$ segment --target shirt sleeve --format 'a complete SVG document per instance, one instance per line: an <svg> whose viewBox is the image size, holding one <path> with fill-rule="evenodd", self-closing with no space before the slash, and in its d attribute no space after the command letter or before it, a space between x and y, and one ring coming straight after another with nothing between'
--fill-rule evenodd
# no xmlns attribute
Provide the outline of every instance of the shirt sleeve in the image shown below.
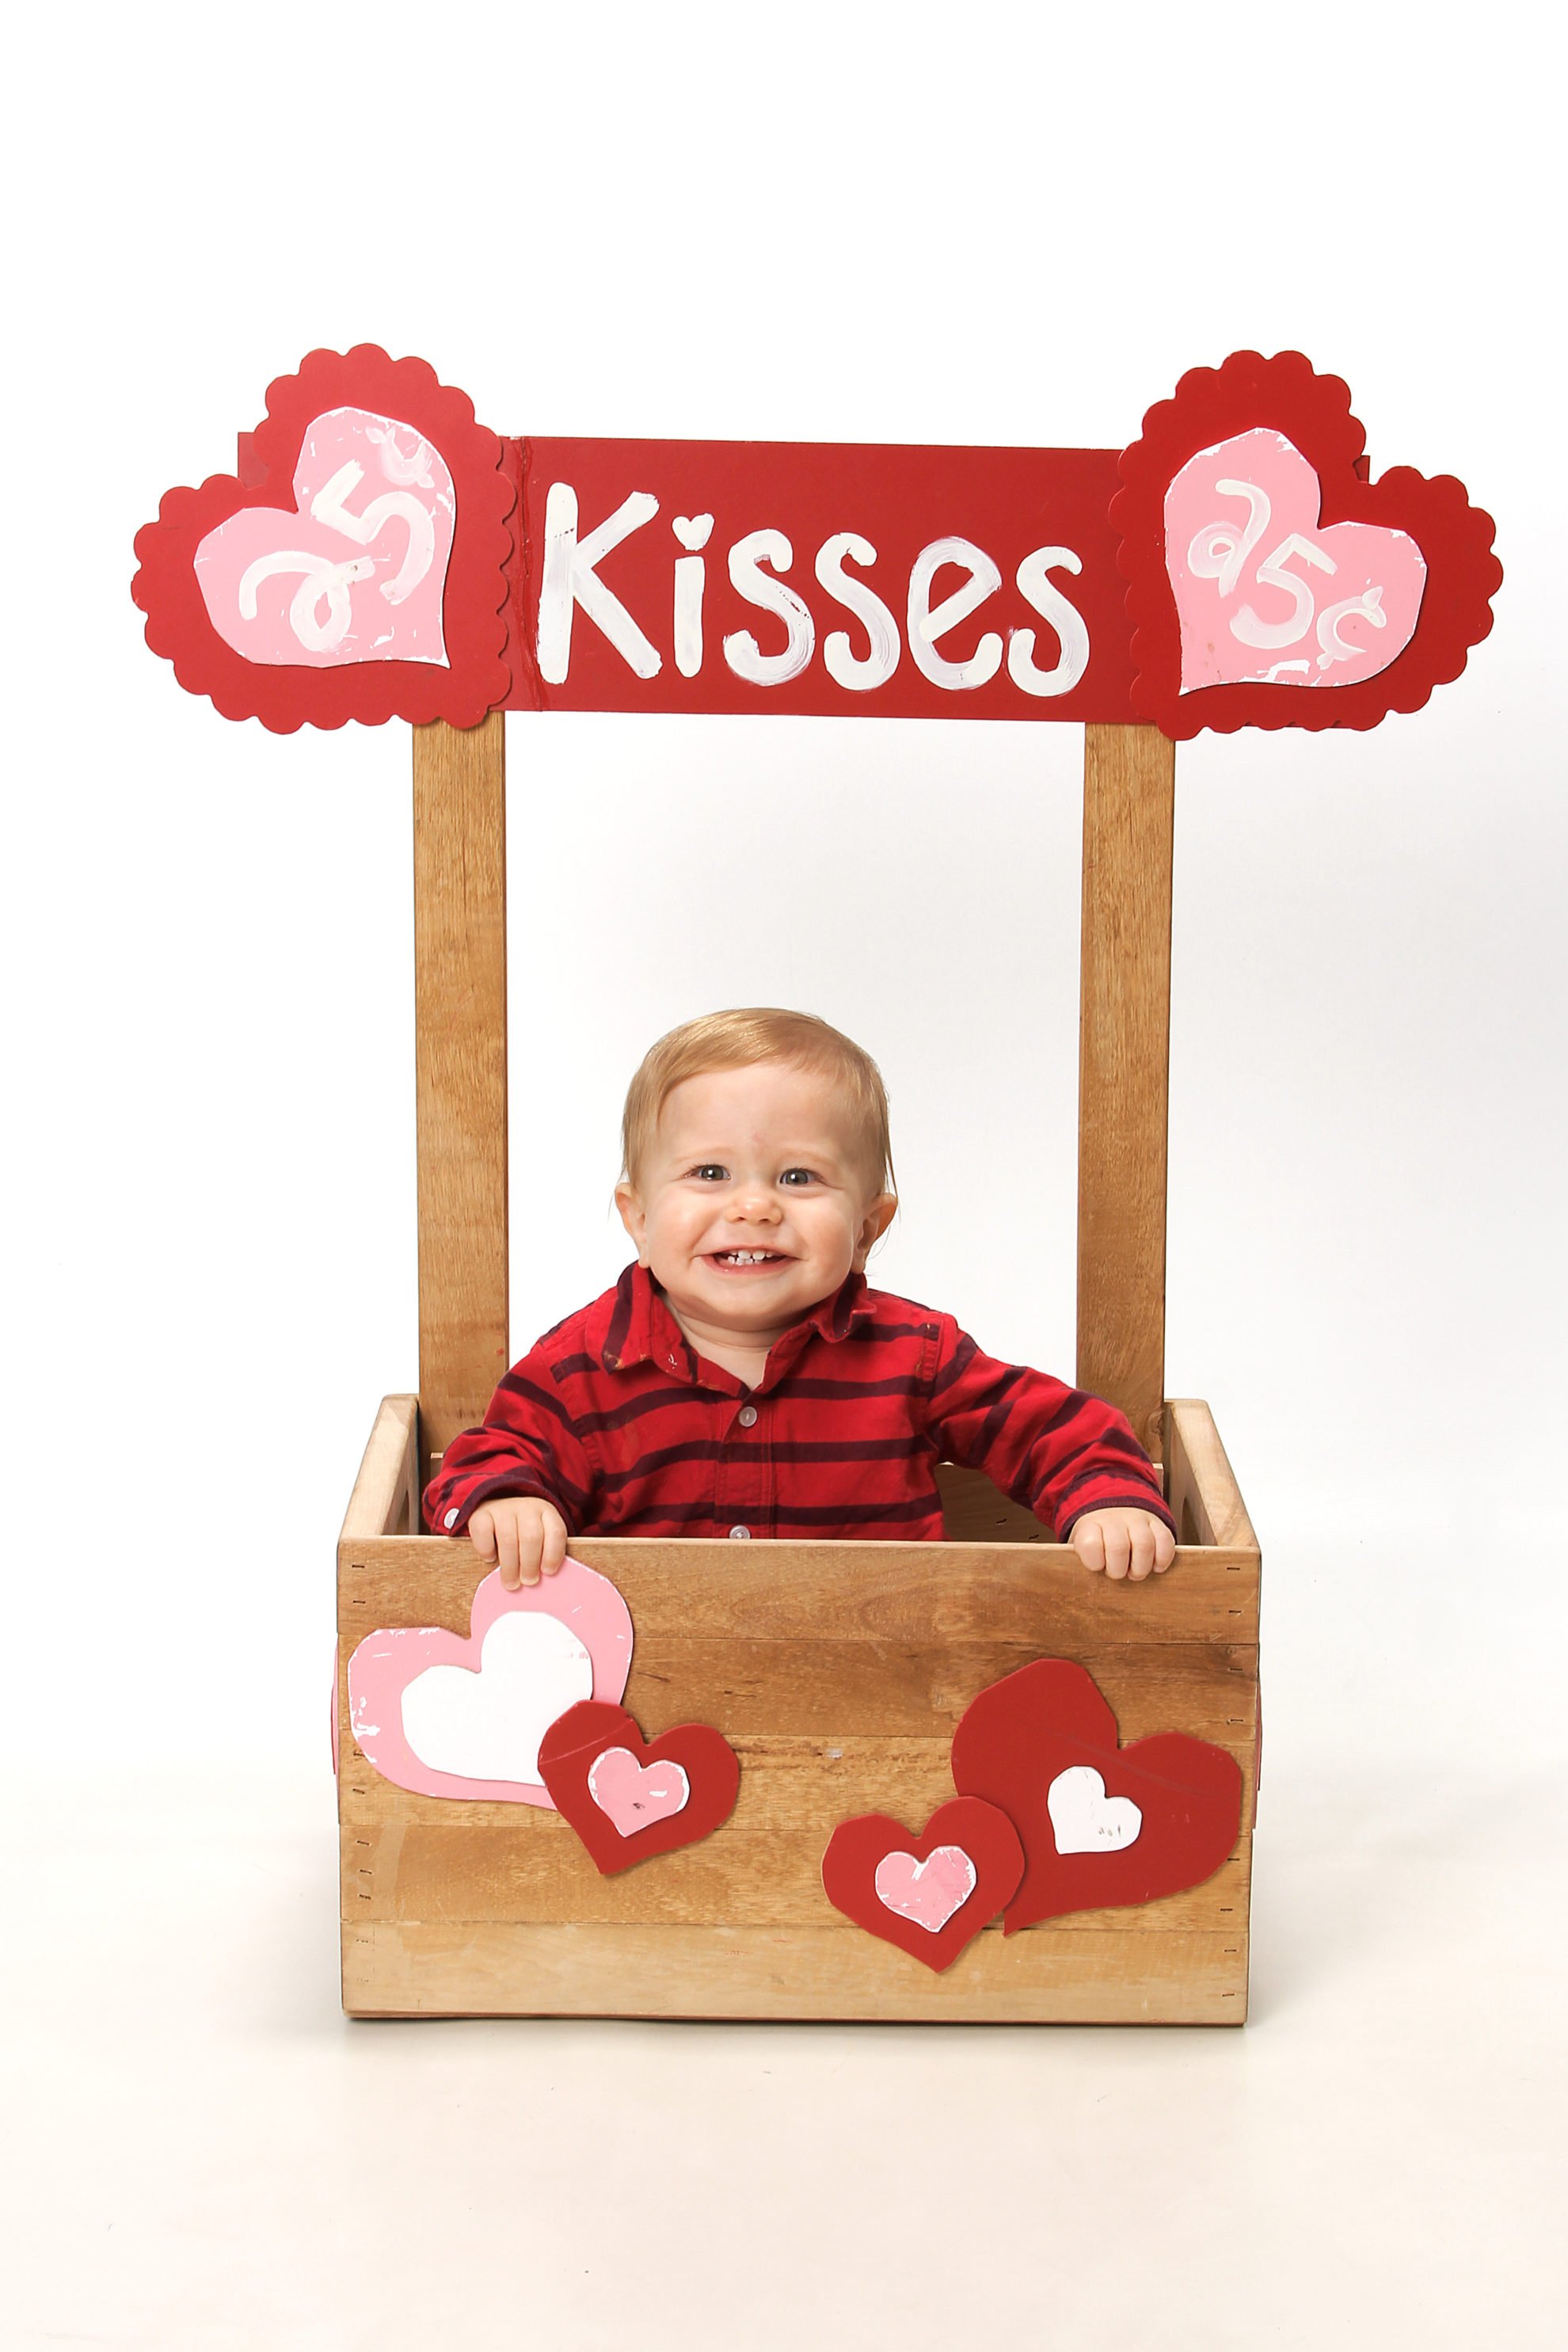
<svg viewBox="0 0 1568 2352"><path fill-rule="evenodd" d="M556 1384L550 1360L537 1348L508 1371L494 1393L482 1424L451 1440L424 1496L425 1521L433 1532L461 1536L479 1505L500 1496L532 1496L552 1503L572 1534L591 1523L597 1472Z"/></svg>
<svg viewBox="0 0 1568 2352"><path fill-rule="evenodd" d="M1161 1519L1175 1533L1175 1523L1161 1494L1156 1471L1124 1416L1115 1407L1033 1369L992 1360L947 1316L938 1324L937 1354L929 1405L928 1431L942 1456L979 1471L1054 1529L1058 1541L1067 1541L1075 1520L1088 1511L1108 1507L1141 1507Z"/></svg>

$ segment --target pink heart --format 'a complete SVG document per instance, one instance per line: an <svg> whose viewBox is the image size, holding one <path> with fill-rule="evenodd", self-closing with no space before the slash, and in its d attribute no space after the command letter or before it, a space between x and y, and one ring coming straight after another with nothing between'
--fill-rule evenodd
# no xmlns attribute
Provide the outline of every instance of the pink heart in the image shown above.
<svg viewBox="0 0 1568 2352"><path fill-rule="evenodd" d="M1403 530L1347 521L1320 529L1321 487L1315 469L1283 434L1259 426L1197 453L1177 472L1163 499L1165 562L1180 620L1183 695L1211 686L1246 682L1323 687L1359 683L1390 666L1412 637L1422 601L1427 568L1417 542Z"/></svg>
<svg viewBox="0 0 1568 2352"><path fill-rule="evenodd" d="M887 1853L877 1865L873 1881L876 1894L884 1906L934 1934L940 1930L974 1891L978 1877L973 1861L962 1846L949 1843L936 1847L923 1863L905 1850Z"/></svg>
<svg viewBox="0 0 1568 2352"><path fill-rule="evenodd" d="M592 1799L622 1836L627 1836L654 1822L668 1818L686 1808L690 1792L688 1776L679 1764L668 1759L658 1759L645 1767L626 1748L617 1746L601 1752L590 1769L587 1784Z"/></svg>
<svg viewBox="0 0 1568 2352"><path fill-rule="evenodd" d="M406 660L448 667L442 625L442 604L457 513L451 473L436 447L413 426L362 408L345 405L319 415L306 426L293 479L295 508L245 506L199 542L194 565L210 619L218 635L242 657L258 664L323 668L373 661Z"/></svg>
<svg viewBox="0 0 1568 2352"><path fill-rule="evenodd" d="M618 1703L627 1681L633 1647L632 1622L624 1599L609 1580L568 1557L559 1571L517 1591L505 1591L498 1570L484 1578L474 1593L468 1638L433 1627L379 1628L362 1640L349 1659L347 1676L351 1730L363 1755L385 1780L425 1795L522 1802L554 1809L537 1764L539 1745L550 1724L583 1699Z"/></svg>

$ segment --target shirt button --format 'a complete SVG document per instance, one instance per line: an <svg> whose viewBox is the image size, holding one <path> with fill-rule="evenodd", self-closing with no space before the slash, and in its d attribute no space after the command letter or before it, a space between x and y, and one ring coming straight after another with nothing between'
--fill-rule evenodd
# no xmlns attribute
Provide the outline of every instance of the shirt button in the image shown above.
<svg viewBox="0 0 1568 2352"><path fill-rule="evenodd" d="M731 1539L743 1540L749 1540L751 1530L744 1525L735 1525L730 1528L729 1535Z"/></svg>
<svg viewBox="0 0 1568 2352"><path fill-rule="evenodd" d="M444 1525L448 1530L456 1525L459 1514L458 1508L452 1508L445 1515Z"/></svg>
<svg viewBox="0 0 1568 2352"><path fill-rule="evenodd" d="M753 1406L749 1404L742 1408L737 1417L740 1426L750 1428L754 1425L758 1418L757 1409Z"/></svg>

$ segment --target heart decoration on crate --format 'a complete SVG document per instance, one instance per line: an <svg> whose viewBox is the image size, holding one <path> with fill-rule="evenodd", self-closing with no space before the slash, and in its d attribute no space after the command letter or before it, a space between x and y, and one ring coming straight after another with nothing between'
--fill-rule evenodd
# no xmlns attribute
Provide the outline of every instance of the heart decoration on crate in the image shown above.
<svg viewBox="0 0 1568 2352"><path fill-rule="evenodd" d="M844 1916L939 1972L945 1970L1012 1896L1023 1873L1025 1854L1016 1831L1005 1811L966 1794L938 1807L917 1837L888 1813L871 1813L838 1824L822 1860L823 1885L829 1899Z"/></svg>
<svg viewBox="0 0 1568 2352"><path fill-rule="evenodd" d="M708 1726L686 1723L646 1741L635 1719L623 1707L595 1700L574 1705L551 1726L540 1747L540 1768L552 1801L577 1833L601 1874L609 1874L700 1841L727 1822L736 1804L741 1767L734 1750L718 1731Z"/></svg>
<svg viewBox="0 0 1568 2352"><path fill-rule="evenodd" d="M1241 1769L1229 1751L1184 1734L1162 1732L1121 1747L1115 1717L1088 1670L1070 1661L1044 1658L1023 1666L979 1694L960 1720L952 1743L952 1774L960 1791L1002 1809L1017 1830L1026 1861L1020 1880L1005 1910L1005 1933L1077 1911L1143 1903L1194 1885L1212 1875L1233 1853L1241 1822Z"/></svg>
<svg viewBox="0 0 1568 2352"><path fill-rule="evenodd" d="M468 1638L438 1627L377 1629L358 1643L348 1663L350 1727L363 1754L383 1777L410 1790L427 1795L552 1805L541 1766L542 1741L558 1717L585 1699L614 1705L625 1690L633 1650L632 1622L624 1599L610 1580L569 1557L557 1573L510 1592L495 1570L484 1578L474 1594Z"/></svg>

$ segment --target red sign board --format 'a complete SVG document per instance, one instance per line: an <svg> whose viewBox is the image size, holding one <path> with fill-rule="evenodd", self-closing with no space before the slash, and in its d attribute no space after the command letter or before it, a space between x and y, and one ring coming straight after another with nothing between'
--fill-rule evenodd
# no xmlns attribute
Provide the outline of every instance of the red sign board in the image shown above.
<svg viewBox="0 0 1568 2352"><path fill-rule="evenodd" d="M1130 634L1109 506L1119 484L1115 452L971 447L531 439L508 445L509 464L521 489L521 561L512 571L510 708L1132 721Z"/></svg>
<svg viewBox="0 0 1568 2352"><path fill-rule="evenodd" d="M237 473L169 494L136 541L148 644L227 717L257 716L275 730L400 718L473 726L494 708L1152 722L1177 740L1208 728L1366 726L1421 706L1491 627L1493 525L1456 480L1394 467L1373 482L1347 387L1296 354L1235 353L1220 369L1191 371L1127 451L500 438L424 363L366 347L315 353L270 388L267 418L241 439Z"/></svg>

